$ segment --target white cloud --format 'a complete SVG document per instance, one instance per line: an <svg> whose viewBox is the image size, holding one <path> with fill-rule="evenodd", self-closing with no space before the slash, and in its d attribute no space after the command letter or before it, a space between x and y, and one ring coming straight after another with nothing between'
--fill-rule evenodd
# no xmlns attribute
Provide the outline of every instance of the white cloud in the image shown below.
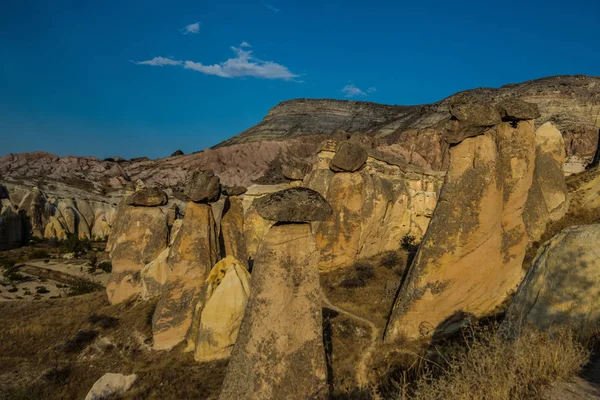
<svg viewBox="0 0 600 400"><path fill-rule="evenodd" d="M231 48L236 54L236 58L231 58L219 64L207 65L197 62L189 61L185 61L184 68L200 72L209 75L213 75L226 78L246 77L247 76L266 79L274 79L293 80L300 76L293 73L286 67L280 64L270 61L264 61L254 58L251 50L244 50L241 48L233 47Z"/></svg>
<svg viewBox="0 0 600 400"><path fill-rule="evenodd" d="M345 86L345 87L341 89L341 93L345 94L345 97L350 98L358 96L366 96L367 94L353 84L349 84Z"/></svg>
<svg viewBox="0 0 600 400"><path fill-rule="evenodd" d="M241 49L242 48L247 47L252 47L248 42L244 41L240 44Z"/></svg>
<svg viewBox="0 0 600 400"><path fill-rule="evenodd" d="M377 92L377 89L374 87L369 87L367 91L367 93L373 93Z"/></svg>
<svg viewBox="0 0 600 400"><path fill-rule="evenodd" d="M270 4L266 3L264 4L267 9L276 13L279 13L281 10L277 8Z"/></svg>
<svg viewBox="0 0 600 400"><path fill-rule="evenodd" d="M183 34L188 34L190 33L195 34L199 33L200 27L200 22L196 22L186 26L181 30Z"/></svg>
<svg viewBox="0 0 600 400"><path fill-rule="evenodd" d="M160 67L167 65L181 65L183 61L174 60L169 58L161 57L155 57L150 60L133 62L138 65L139 65L162 66Z"/></svg>

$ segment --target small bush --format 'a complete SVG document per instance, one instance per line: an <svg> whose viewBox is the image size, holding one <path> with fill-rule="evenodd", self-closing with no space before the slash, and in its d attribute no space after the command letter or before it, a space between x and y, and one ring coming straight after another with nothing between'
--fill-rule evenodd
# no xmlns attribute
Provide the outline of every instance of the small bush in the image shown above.
<svg viewBox="0 0 600 400"><path fill-rule="evenodd" d="M63 346L64 351L68 353L73 353L78 352L82 350L98 336L98 332L94 330L87 330L85 331L79 330L73 338L69 339Z"/></svg>
<svg viewBox="0 0 600 400"><path fill-rule="evenodd" d="M516 341L506 341L496 334L496 327L477 327L465 332L465 343L450 345L447 349L439 350L437 363L431 363L416 384L415 398L424 400L443 399L487 399L494 400L527 399L538 397L541 389L548 384L567 379L579 372L589 359L590 353L575 337L571 331L563 329L549 334L527 329Z"/></svg>
<svg viewBox="0 0 600 400"><path fill-rule="evenodd" d="M402 238L401 243L401 247L406 250L410 252L412 252L417 251L420 244L417 240L415 236L410 235L406 235Z"/></svg>
<svg viewBox="0 0 600 400"><path fill-rule="evenodd" d="M17 261L13 259L3 259L1 260L0 261L0 268L4 269L8 269L14 267L17 263Z"/></svg>
<svg viewBox="0 0 600 400"><path fill-rule="evenodd" d="M31 292L29 289L24 289L24 293L23 294L28 296L33 294Z"/></svg>
<svg viewBox="0 0 600 400"><path fill-rule="evenodd" d="M73 253L77 256L81 256L91 250L91 242L87 239L81 239L76 235L70 235L67 240L61 242L61 248L64 253Z"/></svg>
<svg viewBox="0 0 600 400"><path fill-rule="evenodd" d="M112 271L112 263L109 261L101 261L97 266L97 268L105 272L106 273L111 273Z"/></svg>
<svg viewBox="0 0 600 400"><path fill-rule="evenodd" d="M37 286L36 289L36 293L41 294L45 294L51 292L44 286Z"/></svg>
<svg viewBox="0 0 600 400"><path fill-rule="evenodd" d="M13 265L9 267L5 267L3 273L5 278L10 281L13 282L19 282L24 281L27 279L25 276L18 272L19 271L19 267L15 265Z"/></svg>
<svg viewBox="0 0 600 400"><path fill-rule="evenodd" d="M92 325L96 325L103 329L107 329L116 327L119 323L119 319L106 315L101 315L93 314L88 318L88 322L92 324Z"/></svg>
<svg viewBox="0 0 600 400"><path fill-rule="evenodd" d="M39 250L34 250L33 252L29 254L28 259L31 260L42 259L46 259L50 258L50 256L48 252L44 250L38 249Z"/></svg>
<svg viewBox="0 0 600 400"><path fill-rule="evenodd" d="M68 291L67 296L76 296L91 293L97 291L104 290L103 286L96 282L81 278L77 278L71 284Z"/></svg>
<svg viewBox="0 0 600 400"><path fill-rule="evenodd" d="M13 287L9 289L8 290L9 293L14 293L18 291L18 288L14 287Z"/></svg>
<svg viewBox="0 0 600 400"><path fill-rule="evenodd" d="M345 288L353 288L364 287L370 279L374 278L375 274L372 266L364 262L356 262L353 266L354 271L351 272L339 285Z"/></svg>

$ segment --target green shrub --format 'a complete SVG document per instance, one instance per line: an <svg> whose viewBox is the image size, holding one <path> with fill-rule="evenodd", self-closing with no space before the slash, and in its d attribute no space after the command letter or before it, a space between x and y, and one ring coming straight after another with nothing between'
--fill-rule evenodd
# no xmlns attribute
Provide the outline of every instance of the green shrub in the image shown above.
<svg viewBox="0 0 600 400"><path fill-rule="evenodd" d="M105 272L106 273L111 273L112 271L112 263L109 261L101 261L97 266L97 268Z"/></svg>
<svg viewBox="0 0 600 400"><path fill-rule="evenodd" d="M36 293L41 294L45 294L51 292L44 286L37 286L36 289Z"/></svg>
<svg viewBox="0 0 600 400"><path fill-rule="evenodd" d="M417 240L415 236L409 235L407 234L402 238L401 243L401 247L406 250L410 252L414 252L414 251L418 250L420 244Z"/></svg>
<svg viewBox="0 0 600 400"><path fill-rule="evenodd" d="M105 288L103 286L96 282L81 278L77 278L69 285L69 289L67 295L70 296L76 296L90 293L102 290Z"/></svg>
<svg viewBox="0 0 600 400"><path fill-rule="evenodd" d="M35 250L29 254L28 259L31 260L42 259L46 259L50 258L50 256L48 252L44 250L40 249Z"/></svg>
<svg viewBox="0 0 600 400"><path fill-rule="evenodd" d="M77 257L87 253L91 248L91 244L90 240L86 239L81 239L76 235L70 235L67 240L63 241L60 245L63 252L66 253L74 253Z"/></svg>

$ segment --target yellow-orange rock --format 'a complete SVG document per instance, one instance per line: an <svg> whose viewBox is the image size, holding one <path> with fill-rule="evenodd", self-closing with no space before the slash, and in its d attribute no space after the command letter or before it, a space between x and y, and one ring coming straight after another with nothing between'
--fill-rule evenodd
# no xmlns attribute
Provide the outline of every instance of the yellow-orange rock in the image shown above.
<svg viewBox="0 0 600 400"><path fill-rule="evenodd" d="M226 199L222 217L220 223L220 238L221 250L224 256L231 256L247 265L248 259L248 254L244 232L244 211L242 201L236 196L231 196Z"/></svg>
<svg viewBox="0 0 600 400"><path fill-rule="evenodd" d="M193 337L188 338L188 349L193 350L197 328L193 329L192 322L199 323L199 319L204 303L206 291L206 279L212 267L216 263L219 252L215 223L211 207L206 204L200 204L189 202L186 207L186 211L181 228L171 248L167 261L171 271L162 293L153 317L153 328L154 348L160 350L170 349L185 340L189 330L194 333Z"/></svg>
<svg viewBox="0 0 600 400"><path fill-rule="evenodd" d="M412 339L448 334L458 329L468 314L479 317L492 313L518 285L523 275L522 263L529 239L524 225L522 214L533 179L535 160L535 140L532 120L515 123L502 123L478 136L466 139L451 148L450 167L433 216L419 251L398 294L385 334L386 342L402 338Z"/></svg>

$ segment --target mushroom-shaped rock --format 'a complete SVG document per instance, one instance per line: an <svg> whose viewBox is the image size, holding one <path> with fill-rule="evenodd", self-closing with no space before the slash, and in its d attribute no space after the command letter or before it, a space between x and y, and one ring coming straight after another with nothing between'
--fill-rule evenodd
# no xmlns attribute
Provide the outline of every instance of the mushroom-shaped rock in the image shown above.
<svg viewBox="0 0 600 400"><path fill-rule="evenodd" d="M221 190L220 180L212 171L208 170L206 171L198 171L193 174L186 189L186 194L191 201L198 203L205 203L214 202L219 199Z"/></svg>
<svg viewBox="0 0 600 400"><path fill-rule="evenodd" d="M450 106L450 112L452 119L448 122L444 136L445 141L450 144L455 144L459 143L468 137L472 137L480 135L487 129L502 122L500 113L497 107L490 103L467 97L461 97L453 102Z"/></svg>
<svg viewBox="0 0 600 400"><path fill-rule="evenodd" d="M337 148L335 156L331 160L329 165L331 170L335 172L353 172L358 170L363 167L367 160L368 154L360 143L349 141L341 142Z"/></svg>
<svg viewBox="0 0 600 400"><path fill-rule="evenodd" d="M320 221L325 220L331 216L332 211L330 206L321 194L311 189L300 187L295 187L270 194L257 199L254 203L259 214L266 219L281 222L303 222Z"/></svg>
<svg viewBox="0 0 600 400"><path fill-rule="evenodd" d="M540 113L537 104L528 103L518 99L506 99L499 103L498 107L503 121L510 121L529 120L539 118L541 114Z"/></svg>
<svg viewBox="0 0 600 400"><path fill-rule="evenodd" d="M127 198L126 204L134 206L147 206L145 207L161 206L167 204L168 200L167 194L162 190L154 188L155 189L143 189L136 192Z"/></svg>
<svg viewBox="0 0 600 400"><path fill-rule="evenodd" d="M238 196L243 194L247 192L247 188L243 186L235 186L231 187L227 186L222 186L222 188L221 192L223 195L230 196Z"/></svg>

